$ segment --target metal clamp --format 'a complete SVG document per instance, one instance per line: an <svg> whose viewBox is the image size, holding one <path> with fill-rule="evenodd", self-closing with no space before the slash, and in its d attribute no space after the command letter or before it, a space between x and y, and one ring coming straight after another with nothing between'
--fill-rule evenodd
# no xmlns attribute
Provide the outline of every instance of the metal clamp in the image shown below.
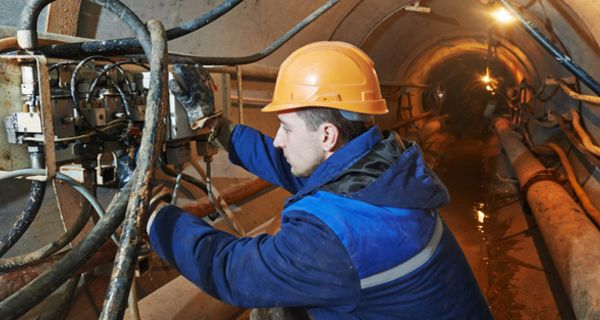
<svg viewBox="0 0 600 320"><path fill-rule="evenodd" d="M520 189L521 192L526 195L530 187L535 183L541 181L548 180L553 181L564 186L564 185L567 180L564 176L557 171L552 169L545 169L537 172L526 181Z"/></svg>

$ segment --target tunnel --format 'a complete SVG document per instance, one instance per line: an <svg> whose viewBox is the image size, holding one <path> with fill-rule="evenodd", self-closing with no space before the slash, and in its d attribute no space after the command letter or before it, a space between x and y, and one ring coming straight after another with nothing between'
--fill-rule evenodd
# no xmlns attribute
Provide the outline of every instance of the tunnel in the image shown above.
<svg viewBox="0 0 600 320"><path fill-rule="evenodd" d="M191 129L172 96L163 115L166 126L165 139L148 152L149 164L141 160L142 127L150 125L147 117L155 67L142 39L111 43L111 39L140 38L139 26L150 29L152 18L167 28L166 68L171 70L174 63L200 64L209 73L215 108L234 123L252 127L273 138L279 130L277 114L261 112L261 108L270 103L281 64L295 49L319 41L345 42L358 47L372 59L389 113L374 116L375 125L419 145L426 163L447 187L451 201L438 212L459 243L494 319L600 319L600 231L600 147L600 83L600 21L600 4L595 1L552 0L398 0L240 1L136 0L108 1L26 1L0 0L0 93L0 182L0 319L46 319L126 318L131 319L250 319L251 308L223 303L195 286L153 251L132 219L122 218L86 254L74 255L120 204L132 212L145 209L151 197L151 185L163 184L172 190L173 203L231 234L244 238L277 233L281 225L281 213L292 194L232 164L228 153L213 146L208 132ZM137 193L125 200L122 165L132 172L134 166L148 168ZM201 28L174 36L175 28L218 9L222 12L200 23ZM26 211L38 201L39 208L14 242L6 247ZM118 240L128 236L142 244L136 251ZM137 15L142 23L135 28L123 16ZM129 138L114 133L120 126L128 126ZM128 125L118 117L135 118ZM78 126L92 126L92 131L82 131ZM115 3L124 5L115 15Z"/></svg>

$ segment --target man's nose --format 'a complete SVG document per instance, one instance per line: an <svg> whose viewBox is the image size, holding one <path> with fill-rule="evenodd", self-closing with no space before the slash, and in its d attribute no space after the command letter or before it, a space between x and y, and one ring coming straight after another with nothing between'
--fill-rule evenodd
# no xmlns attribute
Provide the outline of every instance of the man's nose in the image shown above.
<svg viewBox="0 0 600 320"><path fill-rule="evenodd" d="M273 142L273 146L276 148L283 148L283 144L282 140L281 129L278 129L274 139Z"/></svg>

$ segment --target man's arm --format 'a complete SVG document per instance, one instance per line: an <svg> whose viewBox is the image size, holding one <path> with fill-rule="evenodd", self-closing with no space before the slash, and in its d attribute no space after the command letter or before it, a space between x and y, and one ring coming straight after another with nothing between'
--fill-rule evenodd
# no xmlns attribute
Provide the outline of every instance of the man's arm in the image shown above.
<svg viewBox="0 0 600 320"><path fill-rule="evenodd" d="M226 118L220 117L214 125L214 133L215 140L219 146L225 149L229 154L229 158L231 162L242 167L248 171L271 183L282 187L293 194L304 185L303 180L292 175L290 167L285 158L281 150L274 147L272 138L267 136L252 128L242 125L236 125L232 123Z"/></svg>
<svg viewBox="0 0 600 320"><path fill-rule="evenodd" d="M186 112L189 123L192 129L205 128L212 128L214 141L229 152L232 162L243 167L254 174L274 184L282 187L294 194L303 185L302 180L294 177L281 152L273 147L271 138L263 135L257 131L244 126L235 126L228 119L220 117L215 113L214 96L210 74L202 66L192 66L181 64L175 64L172 68L173 79L169 80L169 88Z"/></svg>
<svg viewBox="0 0 600 320"><path fill-rule="evenodd" d="M281 231L275 236L261 235L255 238L238 238L214 229L201 220L173 206L167 206L158 213L151 227L150 237L151 245L156 252L178 269L181 274L208 293L227 303L243 307L307 306L315 305L324 306L343 306L354 305L358 300L360 293L360 281L349 255L336 235L318 219L302 211L283 222Z"/></svg>

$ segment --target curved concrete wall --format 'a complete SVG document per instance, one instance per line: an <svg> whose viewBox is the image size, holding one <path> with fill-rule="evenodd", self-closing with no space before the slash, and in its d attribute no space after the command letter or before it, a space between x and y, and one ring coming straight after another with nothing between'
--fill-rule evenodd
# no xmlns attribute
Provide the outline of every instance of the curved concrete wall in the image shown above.
<svg viewBox="0 0 600 320"><path fill-rule="evenodd" d="M488 43L488 33L493 23L489 16L491 0L424 0L419 3L431 9L431 13L417 13L404 10L405 6L413 4L413 0L390 1L386 0L343 0L260 64L276 66L294 49L309 42L324 40L341 40L360 46L373 58L382 83L400 84L407 83L426 84L431 70L459 56L473 53L485 56ZM195 33L170 43L170 48L175 51L201 55L238 56L258 52L326 1L247 0L220 19ZM538 1L518 0L512 2L527 6L523 12L525 16L594 77L600 79L599 49L600 29L600 5L599 1L554 0ZM534 41L516 22L510 25L494 26L493 39L501 45L497 50L498 63L512 72L516 83L524 76L535 87L540 86L547 73L558 78L571 75ZM193 18L218 5L221 1L161 0L125 0L127 4L144 20L156 17L169 27ZM130 33L113 15L93 4L83 1L79 32L80 36L106 39L126 36ZM560 92L549 103L533 105L535 115L539 115L551 108L560 114L580 105ZM600 141L600 108L584 104L581 109L584 124L596 141ZM258 109L248 110L249 119L261 120ZM16 11L20 5L11 1L11 8ZM543 141L548 135L540 133L538 141ZM585 94L591 92L583 85L581 89ZM383 92L395 92L392 88Z"/></svg>

